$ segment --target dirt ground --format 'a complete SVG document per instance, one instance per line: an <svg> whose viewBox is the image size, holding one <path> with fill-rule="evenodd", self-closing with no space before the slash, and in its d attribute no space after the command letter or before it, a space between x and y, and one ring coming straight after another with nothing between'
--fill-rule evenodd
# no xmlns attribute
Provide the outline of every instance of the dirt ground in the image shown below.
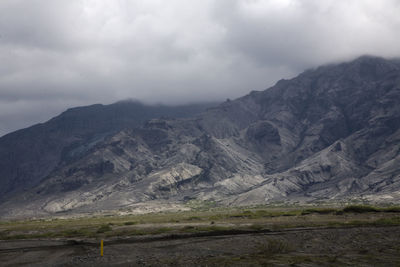
<svg viewBox="0 0 400 267"><path fill-rule="evenodd" d="M125 239L112 239L104 241L104 256L100 257L100 242L93 240L34 240L0 241L0 266L7 266L322 266L400 266L400 226L386 227L323 228L291 229L261 233L222 235L199 237L187 235L148 237L144 236Z"/></svg>

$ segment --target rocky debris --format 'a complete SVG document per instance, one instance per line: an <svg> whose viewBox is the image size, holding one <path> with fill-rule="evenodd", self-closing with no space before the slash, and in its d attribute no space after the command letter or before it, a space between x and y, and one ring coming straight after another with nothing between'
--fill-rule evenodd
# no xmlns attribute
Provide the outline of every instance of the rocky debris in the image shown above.
<svg viewBox="0 0 400 267"><path fill-rule="evenodd" d="M138 238L133 243L123 239L117 239L109 243L105 239L104 256L100 256L98 243L71 244L60 246L49 244L44 240L23 240L0 243L0 247L2 264L6 266L139 266L259 266L267 265L278 266L296 265L313 266L397 266L400 262L398 248L400 244L400 226L390 227L341 227L291 229L259 234L235 234L219 236L211 236L175 238L157 239L142 241ZM10 249L10 245L14 245L15 249Z"/></svg>

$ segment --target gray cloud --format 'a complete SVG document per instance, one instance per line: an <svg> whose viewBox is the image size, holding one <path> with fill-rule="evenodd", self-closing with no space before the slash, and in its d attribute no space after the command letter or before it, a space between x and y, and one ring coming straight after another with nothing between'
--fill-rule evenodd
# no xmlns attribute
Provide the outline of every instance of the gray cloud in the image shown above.
<svg viewBox="0 0 400 267"><path fill-rule="evenodd" d="M45 120L69 107L95 103L108 103L127 98L135 98L149 103L160 102L173 104L177 103L234 98L245 94L251 90L265 89L281 78L289 78L307 68L336 61L347 60L363 54L372 54L387 57L400 57L400 39L397 34L400 27L400 6L398 0L354 0L350 1L284 0L173 0L169 1L155 0L138 1L118 0L78 0L74 1L54 0L1 0L0 5L0 119L0 135Z"/></svg>

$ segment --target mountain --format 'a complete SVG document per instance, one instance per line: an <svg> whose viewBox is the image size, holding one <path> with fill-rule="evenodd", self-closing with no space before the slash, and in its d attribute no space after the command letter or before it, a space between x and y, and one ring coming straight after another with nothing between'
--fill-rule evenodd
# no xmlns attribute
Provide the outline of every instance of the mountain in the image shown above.
<svg viewBox="0 0 400 267"><path fill-rule="evenodd" d="M51 172L62 162L77 158L87 150L107 137L122 130L141 126L146 121L153 118L163 117L182 118L192 116L216 104L212 103L187 105L174 107L161 105L145 105L139 102L126 100L109 105L99 104L69 109L58 116L45 123L40 124L8 134L0 138L0 201L10 195L25 191L36 185Z"/></svg>
<svg viewBox="0 0 400 267"><path fill-rule="evenodd" d="M29 216L59 212L75 213L114 210L131 210L137 208L154 208L165 205L181 205L191 200L212 201L224 205L246 205L281 202L347 201L353 199L364 199L372 201L398 202L400 198L400 66L399 60L388 60L376 57L364 56L350 62L328 65L307 71L290 80L280 80L272 87L263 91L254 91L243 97L223 103L191 118L177 119L158 118L149 120L142 126L126 128L95 139L85 139L61 153L56 166L40 177L40 165L32 166L32 170L41 180L23 193L6 198L0 206L0 213L4 216ZM59 123L59 133L63 132L63 123ZM40 147L31 149L37 154Z"/></svg>

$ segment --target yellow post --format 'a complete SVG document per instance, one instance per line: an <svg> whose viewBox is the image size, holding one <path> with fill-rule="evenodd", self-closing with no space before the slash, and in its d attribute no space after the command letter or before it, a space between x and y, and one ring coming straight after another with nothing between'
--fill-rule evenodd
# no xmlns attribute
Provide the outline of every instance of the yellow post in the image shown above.
<svg viewBox="0 0 400 267"><path fill-rule="evenodd" d="M101 240L101 256L103 256L103 240Z"/></svg>

